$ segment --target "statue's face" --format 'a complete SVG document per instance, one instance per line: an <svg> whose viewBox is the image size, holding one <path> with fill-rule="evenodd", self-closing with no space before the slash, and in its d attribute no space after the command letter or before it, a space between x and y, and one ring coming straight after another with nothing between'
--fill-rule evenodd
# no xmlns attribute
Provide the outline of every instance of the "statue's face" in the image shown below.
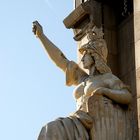
<svg viewBox="0 0 140 140"><path fill-rule="evenodd" d="M94 61L91 55L91 54L86 51L83 53L83 56L81 60L83 64L83 67L86 69L90 69L92 65L93 66L94 65Z"/></svg>

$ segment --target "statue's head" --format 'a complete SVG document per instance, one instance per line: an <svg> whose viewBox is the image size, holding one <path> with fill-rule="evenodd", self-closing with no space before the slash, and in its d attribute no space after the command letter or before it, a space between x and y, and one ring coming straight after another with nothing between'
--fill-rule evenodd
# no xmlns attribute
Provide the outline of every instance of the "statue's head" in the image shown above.
<svg viewBox="0 0 140 140"><path fill-rule="evenodd" d="M82 63L84 68L88 68L88 66L92 65L94 65L99 72L102 73L111 72L110 68L108 67L106 63L107 63L107 59L108 51L106 42L103 38L103 33L101 28L97 28L95 25L91 30L87 32L88 43L83 45L83 46L80 47L79 52L83 55L82 62L83 62L83 58L84 60L86 55L86 58L88 54L88 60L86 61L90 61L85 64L83 64L87 62ZM91 63L91 59L92 57L92 61ZM88 64L89 63L89 65Z"/></svg>

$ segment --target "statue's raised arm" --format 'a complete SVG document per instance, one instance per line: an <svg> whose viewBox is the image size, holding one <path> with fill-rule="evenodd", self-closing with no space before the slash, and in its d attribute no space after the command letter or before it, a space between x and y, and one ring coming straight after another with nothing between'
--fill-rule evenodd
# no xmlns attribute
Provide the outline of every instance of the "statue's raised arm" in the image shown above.
<svg viewBox="0 0 140 140"><path fill-rule="evenodd" d="M32 32L33 30L33 32L36 36L37 37L39 38L45 49L50 57L56 65L64 71L66 71L66 67L69 61L64 55L61 50L54 45L45 35L43 32L43 28L42 27L39 23L38 21L34 21L33 24Z"/></svg>
<svg viewBox="0 0 140 140"><path fill-rule="evenodd" d="M82 82L82 79L88 75L75 63L76 62L70 61L64 56L64 55L61 50L52 43L43 32L43 28L42 27L38 22L39 21L35 21L33 22L33 26L32 30L33 32L39 39L43 45L49 56L57 66L65 72L66 76L66 85L70 86L73 85L77 85Z"/></svg>

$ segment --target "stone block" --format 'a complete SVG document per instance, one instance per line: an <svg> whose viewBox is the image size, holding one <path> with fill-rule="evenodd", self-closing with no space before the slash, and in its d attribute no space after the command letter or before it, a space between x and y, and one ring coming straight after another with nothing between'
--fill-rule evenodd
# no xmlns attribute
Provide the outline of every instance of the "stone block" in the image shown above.
<svg viewBox="0 0 140 140"><path fill-rule="evenodd" d="M137 101L138 113L138 126L140 130L140 98L138 98Z"/></svg>
<svg viewBox="0 0 140 140"><path fill-rule="evenodd" d="M134 48L134 38L133 31L134 33L133 20L133 16L130 16L118 26L118 37L117 35L118 39L118 52L120 53L124 52L129 49L132 48ZM133 34L130 34L131 33Z"/></svg>
<svg viewBox="0 0 140 140"><path fill-rule="evenodd" d="M136 68L137 70L140 66L140 40L136 42L135 45L135 56Z"/></svg>
<svg viewBox="0 0 140 140"><path fill-rule="evenodd" d="M140 1L138 0L134 0L134 12L136 12L140 11Z"/></svg>
<svg viewBox="0 0 140 140"><path fill-rule="evenodd" d="M122 48L122 52L120 52L118 56L119 62L119 75L122 76L123 76L132 71L135 67L135 59L134 48L130 47L132 48L124 50Z"/></svg>
<svg viewBox="0 0 140 140"><path fill-rule="evenodd" d="M107 29L111 30L115 30L116 28L116 19L115 12L113 8L114 7L108 6L110 5L105 4L103 9L104 19L104 27Z"/></svg>
<svg viewBox="0 0 140 140"><path fill-rule="evenodd" d="M137 98L140 98L140 66L136 71L136 86L137 94Z"/></svg>
<svg viewBox="0 0 140 140"><path fill-rule="evenodd" d="M125 75L132 70L135 69L135 56L133 43L129 48L128 50L128 46L126 43L127 49L119 49L121 50L118 55L119 67L120 73L119 71L120 76L124 76Z"/></svg>
<svg viewBox="0 0 140 140"><path fill-rule="evenodd" d="M84 2L86 3L82 3L73 11L65 18L63 22L67 29L68 28L74 28L74 27L77 23L78 22L83 19L83 17L87 15L88 14L90 14L89 2Z"/></svg>
<svg viewBox="0 0 140 140"><path fill-rule="evenodd" d="M131 16L129 17L119 25L118 30L118 54L119 68L120 72L119 70L119 75L120 77L124 77L130 73L135 67L135 56L134 45L134 41L133 30L134 32L133 25L133 16ZM132 34L129 33L131 32Z"/></svg>
<svg viewBox="0 0 140 140"><path fill-rule="evenodd" d="M107 29L106 27L104 30L105 40L106 40L109 53L116 55L117 53L117 44L116 35L116 31Z"/></svg>
<svg viewBox="0 0 140 140"><path fill-rule="evenodd" d="M119 76L119 72L118 61L118 55L113 54L109 53L108 56L108 64L107 62L108 65L111 69L113 73L114 74L118 76ZM113 61L112 62L112 60L113 60Z"/></svg>
<svg viewBox="0 0 140 140"><path fill-rule="evenodd" d="M136 43L139 39L140 41L140 10L139 12L135 12L134 15L134 23L135 37L135 41Z"/></svg>
<svg viewBox="0 0 140 140"><path fill-rule="evenodd" d="M136 95L136 82L135 69L133 69L124 75L119 78L127 85L130 86L130 89L133 96L134 98Z"/></svg>

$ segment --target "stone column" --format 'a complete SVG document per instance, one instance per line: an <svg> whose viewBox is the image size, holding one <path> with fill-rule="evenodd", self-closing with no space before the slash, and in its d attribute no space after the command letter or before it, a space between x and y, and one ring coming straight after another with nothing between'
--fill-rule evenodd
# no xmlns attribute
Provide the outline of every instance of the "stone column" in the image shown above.
<svg viewBox="0 0 140 140"><path fill-rule="evenodd" d="M138 120L139 136L139 140L140 138L140 0L136 0L132 1L134 2L134 36L135 50L135 54L136 70L136 85L137 99L138 115Z"/></svg>

